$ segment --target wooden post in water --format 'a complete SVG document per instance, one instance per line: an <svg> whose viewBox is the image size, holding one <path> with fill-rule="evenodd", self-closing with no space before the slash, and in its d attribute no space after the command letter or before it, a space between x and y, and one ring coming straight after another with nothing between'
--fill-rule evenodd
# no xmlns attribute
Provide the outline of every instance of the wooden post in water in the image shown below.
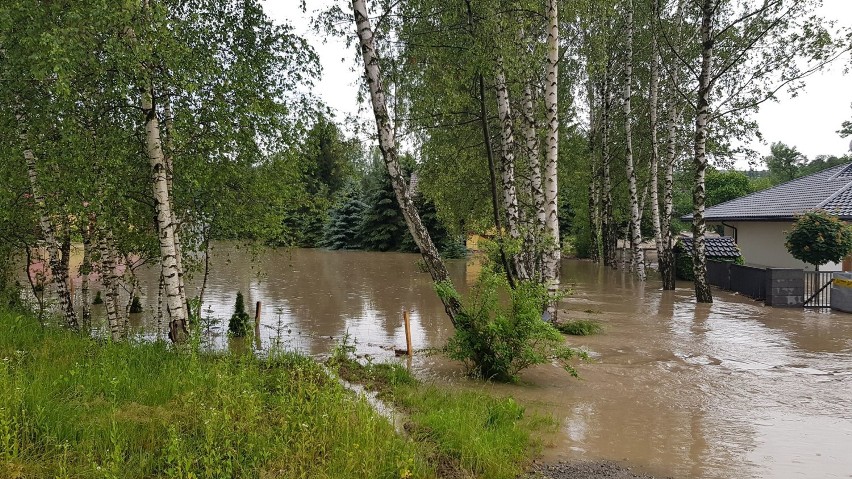
<svg viewBox="0 0 852 479"><path fill-rule="evenodd" d="M257 301L256 306L255 316L254 318L255 324L255 328L259 328L260 324L261 314L261 301Z"/></svg>
<svg viewBox="0 0 852 479"><path fill-rule="evenodd" d="M408 310L405 310L403 315L404 319L405 333L406 335L407 353L410 358L413 354L410 321L410 314Z"/></svg>

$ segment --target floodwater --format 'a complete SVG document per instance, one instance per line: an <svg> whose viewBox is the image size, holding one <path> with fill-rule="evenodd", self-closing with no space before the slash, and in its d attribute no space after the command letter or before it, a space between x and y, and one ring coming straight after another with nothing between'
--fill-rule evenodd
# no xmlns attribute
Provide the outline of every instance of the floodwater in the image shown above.
<svg viewBox="0 0 852 479"><path fill-rule="evenodd" d="M607 270L587 262L566 260L562 268L562 280L574 291L561 303L561 318L594 318L604 325L603 335L568 339L573 346L587 350L594 360L577 366L582 379L574 380L556 366L540 366L523 374L521 385L485 384L463 378L461 366L438 356L416 355L411 366L420 378L463 388L481 388L515 397L532 409L555 416L559 429L547 440L543 452L544 460L611 459L652 474L682 478L852 478L852 315L822 311L769 308L745 298L718 291L713 305L695 305L688 282L672 292L663 292L657 280L641 284L620 272ZM402 310L410 309L415 349L443 346L453 331L432 289L429 276L417 270L417 255L313 250L269 250L254 254L225 243L216 244L204 304L205 316L217 319L206 326L213 348L230 345L225 332L236 292L243 291L250 312L257 300L263 304L259 347L278 345L318 356L327 353L348 332L361 356L388 361L405 344ZM451 275L462 288L474 280L478 271L476 260L450 262ZM155 306L157 288L156 271L141 272L141 298L149 312ZM150 312L132 320L137 330L151 332L154 317Z"/></svg>

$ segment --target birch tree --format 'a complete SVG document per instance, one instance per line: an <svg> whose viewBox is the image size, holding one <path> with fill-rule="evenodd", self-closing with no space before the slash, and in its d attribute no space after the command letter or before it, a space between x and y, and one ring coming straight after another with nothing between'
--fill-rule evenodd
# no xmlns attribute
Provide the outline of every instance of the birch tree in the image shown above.
<svg viewBox="0 0 852 479"><path fill-rule="evenodd" d="M365 0L352 0L352 9L358 36L362 58L365 70L365 78L369 89L371 102L377 129L379 144L397 200L405 218L409 230L423 257L425 263L434 282L439 283L451 282L449 274L434 245L428 232L424 226L410 196L407 183L402 176L397 151L395 135L389 115L383 85L375 39L369 18ZM457 299L449 297L441 297L446 312L454 325L461 308Z"/></svg>
<svg viewBox="0 0 852 479"><path fill-rule="evenodd" d="M561 256L558 213L558 166L559 144L558 87L559 41L559 27L558 0L548 0L547 7L547 63L545 83L545 103L547 120L546 147L546 155L544 167L544 193L546 221L545 226L545 232L550 242L549 247L545 255L544 277L548 284L549 291L556 293L559 286L559 271ZM555 304L550 304L547 309L551 320L555 320L557 311Z"/></svg>
<svg viewBox="0 0 852 479"><path fill-rule="evenodd" d="M693 173L694 180L692 226L694 241L693 267L696 298L699 302L712 302L712 294L706 279L705 223L704 212L706 198L705 175L711 153L708 148L711 138L715 144L725 144L723 133L742 138L753 134L757 127L747 119L762 103L776 98L776 93L785 88L795 91L803 86L802 79L819 70L849 48L839 40L844 34L833 29L833 23L814 15L815 9L821 4L821 0L776 0L755 4L730 0L701 0L696 10L685 11L686 15L696 19L699 58L694 61L688 53L690 49L665 36L666 46L689 71L694 87L689 91L681 90L680 95L690 99L690 106L694 112Z"/></svg>

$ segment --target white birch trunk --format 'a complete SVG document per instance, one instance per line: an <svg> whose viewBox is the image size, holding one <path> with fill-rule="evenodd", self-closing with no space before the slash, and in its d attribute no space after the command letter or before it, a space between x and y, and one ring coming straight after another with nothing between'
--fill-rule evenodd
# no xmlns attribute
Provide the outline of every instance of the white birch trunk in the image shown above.
<svg viewBox="0 0 852 479"><path fill-rule="evenodd" d="M626 162L626 170L628 181L631 217L630 235L631 263L634 271L640 281L644 281L646 277L645 272L644 260L641 248L641 218L632 144L632 94L633 44L634 31L633 18L633 7L632 0L628 0L627 5L627 36L626 40L627 60L625 66L624 105L625 120Z"/></svg>
<svg viewBox="0 0 852 479"><path fill-rule="evenodd" d="M370 23L365 0L352 0L352 8L365 69L365 77L369 88L371 101L376 122L379 144L397 200L409 230L421 253L432 278L437 283L451 282L449 274L438 252L413 203L399 165L395 135L387 109L387 104L381 78L381 73L374 36ZM462 305L456 299L441 297L445 310L454 326Z"/></svg>
<svg viewBox="0 0 852 479"><path fill-rule="evenodd" d="M669 106L667 150L665 164L665 176L663 190L663 212L661 220L661 235L662 249L659 259L659 267L663 283L663 290L674 290L676 285L672 235L671 228L671 221L673 213L673 173L676 156L677 129L678 117L673 100Z"/></svg>
<svg viewBox="0 0 852 479"><path fill-rule="evenodd" d="M111 233L105 232L99 235L98 244L100 256L100 275L104 293L104 303L107 315L107 320L112 340L117 341L122 338L122 327L119 315L118 300L118 277L116 273L116 264L114 255L111 244Z"/></svg>
<svg viewBox="0 0 852 479"><path fill-rule="evenodd" d="M711 87L710 74L712 68L713 50L713 16L716 8L714 0L706 0L702 1L701 52L702 61L700 75L698 81L698 99L695 123L694 162L695 173L693 195L693 267L696 302L712 302L712 293L706 279L706 265L705 242L706 225L704 215L706 195L705 186L705 174L707 165L706 146Z"/></svg>
<svg viewBox="0 0 852 479"><path fill-rule="evenodd" d="M37 159L34 152L29 145L29 137L27 132L23 131L19 136L24 148L23 154L25 161L32 195L38 211L40 229L48 252L48 262L58 297L60 308L67 326L73 330L79 330L79 325L68 286L68 270L62 266L68 262L64 263L53 223L46 209L46 203L39 184L37 165ZM19 115L18 122L22 120Z"/></svg>
<svg viewBox="0 0 852 479"><path fill-rule="evenodd" d="M548 283L548 290L552 293L557 293L559 286L559 271L561 256L558 215L558 149L559 137L558 92L559 33L558 14L558 0L548 0L547 7L548 32L547 39L547 60L545 94L546 115L548 124L547 131L547 142L544 174L545 230L550 242L548 254L545 255L544 278ZM557 311L556 304L549 304L548 311L551 322L556 320Z"/></svg>
<svg viewBox="0 0 852 479"><path fill-rule="evenodd" d="M656 27L652 34L652 58L650 68L649 113L649 123L651 144L650 161L650 168L651 180L650 184L652 221L658 258L663 255L663 248L659 194L659 150L658 127L658 110L659 88L660 81L659 68L660 57L658 47Z"/></svg>
<svg viewBox="0 0 852 479"><path fill-rule="evenodd" d="M613 97L610 87L610 82L607 71L603 85L603 95L604 101L602 119L602 160L603 180L602 203L602 220L601 224L604 261L604 265L617 269L617 262L616 258L618 235L614 222L613 207L611 170L610 123L610 112L613 102Z"/></svg>
<svg viewBox="0 0 852 479"><path fill-rule="evenodd" d="M506 216L506 223L510 238L515 242L520 242L519 215L519 210L515 180L515 141L511 107L502 58L497 58L496 91L498 111L498 116L501 126L501 175L503 196L503 204ZM517 277L522 280L529 280L521 255L515 255L512 262Z"/></svg>
<svg viewBox="0 0 852 479"><path fill-rule="evenodd" d="M532 238L531 256L528 274L537 281L541 281L542 272L542 261L540 247L541 239L544 234L546 222L545 202L544 198L538 129L538 122L536 118L535 111L533 90L531 85L532 79L528 79L524 84L523 119L524 142L525 152L528 160L530 196L533 210L535 214L530 233Z"/></svg>
<svg viewBox="0 0 852 479"><path fill-rule="evenodd" d="M183 342L188 337L186 309L180 293L180 278L182 274L177 260L178 248L175 239L175 228L168 188L167 171L162 147L160 126L153 100L152 86L148 84L141 93L141 107L144 113L145 141L145 150L150 163L153 194L156 205L156 220L159 239L160 257L163 272L167 311L169 318L169 338L175 342Z"/></svg>
<svg viewBox="0 0 852 479"><path fill-rule="evenodd" d="M164 150L164 158L166 170L166 177L170 202L173 202L174 196L173 180L174 176L174 120L170 97L166 96L164 104L164 131L165 135ZM180 237L180 225L174 205L172 205L171 212L171 219L174 226L174 237L178 275L178 281L179 295L182 303L186 308L188 304L185 287L184 272L182 261L182 253ZM192 313L187 310L187 317Z"/></svg>

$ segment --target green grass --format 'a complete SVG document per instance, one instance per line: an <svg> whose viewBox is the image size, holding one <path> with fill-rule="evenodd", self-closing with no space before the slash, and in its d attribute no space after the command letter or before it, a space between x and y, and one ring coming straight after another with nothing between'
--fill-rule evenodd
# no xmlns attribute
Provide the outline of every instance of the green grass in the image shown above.
<svg viewBox="0 0 852 479"><path fill-rule="evenodd" d="M437 476L429 448L396 435L391 424L376 414L366 402L345 390L313 361L296 355L280 353L263 360L248 356L198 354L190 348L175 349L164 343L133 342L103 343L60 330L42 329L34 319L0 310L0 478L275 478L416 478Z"/></svg>
<svg viewBox="0 0 852 479"><path fill-rule="evenodd" d="M556 324L556 328L563 334L579 336L587 336L600 333L603 329L599 322L592 320L579 319L577 320L572 320Z"/></svg>
<svg viewBox="0 0 852 479"><path fill-rule="evenodd" d="M477 391L450 392L445 389L419 383L404 368L395 364L372 364L362 365L337 353L328 363L347 380L361 384L378 393L380 398L392 404L407 416L405 427L408 432L428 453L429 463L444 477L475 477L501 479L512 479L520 476L529 464L529 458L535 454L540 446L537 433L554 426L552 418L525 414L524 408L510 398L499 398Z"/></svg>

